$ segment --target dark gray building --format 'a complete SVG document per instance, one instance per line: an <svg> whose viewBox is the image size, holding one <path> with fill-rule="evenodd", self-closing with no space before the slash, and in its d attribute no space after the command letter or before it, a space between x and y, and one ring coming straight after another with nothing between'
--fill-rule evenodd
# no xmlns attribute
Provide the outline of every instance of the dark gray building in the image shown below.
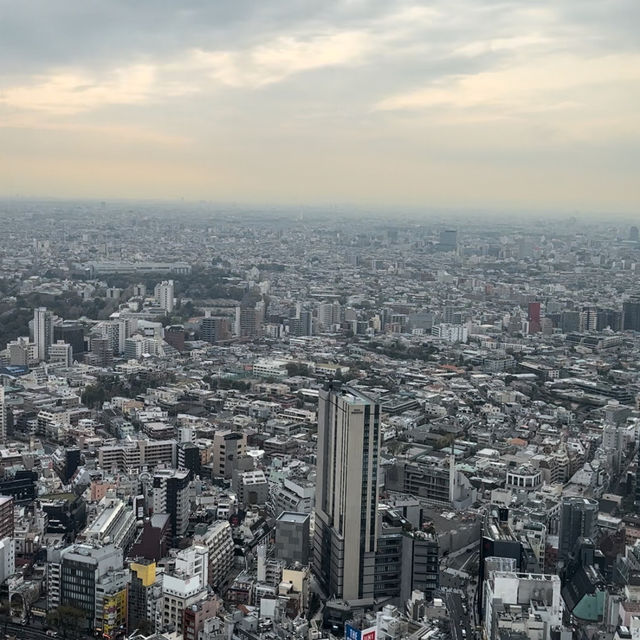
<svg viewBox="0 0 640 640"><path fill-rule="evenodd" d="M576 496L563 497L560 513L558 559L566 562L570 559L577 541L581 538L593 538L595 532L599 508L597 501Z"/></svg>
<svg viewBox="0 0 640 640"><path fill-rule="evenodd" d="M629 330L640 331L640 297L636 296L623 303L622 318L622 330Z"/></svg>
<svg viewBox="0 0 640 640"><path fill-rule="evenodd" d="M275 554L278 559L288 562L297 562L303 565L308 565L310 556L310 515L303 513L285 511L280 514L275 523Z"/></svg>

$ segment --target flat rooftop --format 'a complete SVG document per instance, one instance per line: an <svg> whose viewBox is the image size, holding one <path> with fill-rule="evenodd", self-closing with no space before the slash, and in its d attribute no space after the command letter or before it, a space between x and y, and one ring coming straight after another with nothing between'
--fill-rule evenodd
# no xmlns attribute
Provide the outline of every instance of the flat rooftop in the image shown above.
<svg viewBox="0 0 640 640"><path fill-rule="evenodd" d="M276 521L281 521L293 523L304 523L310 517L309 514L294 512L282 512Z"/></svg>

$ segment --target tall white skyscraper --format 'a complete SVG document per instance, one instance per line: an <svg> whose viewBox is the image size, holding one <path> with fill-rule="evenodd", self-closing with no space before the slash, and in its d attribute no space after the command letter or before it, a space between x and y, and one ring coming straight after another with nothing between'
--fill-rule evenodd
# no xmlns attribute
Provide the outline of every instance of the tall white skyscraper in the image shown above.
<svg viewBox="0 0 640 640"><path fill-rule="evenodd" d="M380 447L380 404L370 397L352 388L333 383L320 392L319 403L316 498L313 570L328 595L348 600L370 597L374 595L374 575L378 533L377 503L379 486L378 473L378 459Z"/></svg>
<svg viewBox="0 0 640 640"><path fill-rule="evenodd" d="M167 280L157 284L154 290L154 295L157 302L161 308L168 312L174 311L174 280Z"/></svg>
<svg viewBox="0 0 640 640"><path fill-rule="evenodd" d="M38 353L38 358L41 362L47 359L49 352L49 348L53 341L53 314L44 307L34 309L33 331L34 339Z"/></svg>

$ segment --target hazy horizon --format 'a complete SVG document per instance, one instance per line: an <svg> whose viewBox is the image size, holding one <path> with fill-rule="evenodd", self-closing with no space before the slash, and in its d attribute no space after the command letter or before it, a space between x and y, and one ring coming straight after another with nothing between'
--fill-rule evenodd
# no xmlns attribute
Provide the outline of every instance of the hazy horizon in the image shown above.
<svg viewBox="0 0 640 640"><path fill-rule="evenodd" d="M314 1L300 5L289 0L255 6L251 2L211 3L198 0L180 4L145 0L132 5L121 0L94 2L29 0L18 4L4 2L0 32L0 149L0 195L5 199L209 201L240 206L330 207L416 210L528 212L543 216L632 216L640 211L640 40L637 36L640 5L632 0L547 2L461 0L453 2Z"/></svg>

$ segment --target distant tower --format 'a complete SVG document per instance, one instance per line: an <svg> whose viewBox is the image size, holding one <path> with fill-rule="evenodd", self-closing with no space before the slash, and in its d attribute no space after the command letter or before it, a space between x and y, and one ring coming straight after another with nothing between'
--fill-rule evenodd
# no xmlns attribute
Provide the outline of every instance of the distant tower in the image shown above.
<svg viewBox="0 0 640 640"><path fill-rule="evenodd" d="M640 331L640 296L635 295L623 303L622 320L622 329L627 330Z"/></svg>
<svg viewBox="0 0 640 640"><path fill-rule="evenodd" d="M541 306L540 302L530 302L528 305L529 334L539 333L541 330Z"/></svg>
<svg viewBox="0 0 640 640"><path fill-rule="evenodd" d="M44 361L48 358L49 347L53 342L54 331L53 326L53 314L44 307L39 307L34 310L33 332L34 336L34 342L37 348L38 358L39 361Z"/></svg>
<svg viewBox="0 0 640 640"><path fill-rule="evenodd" d="M0 442L6 442L7 434L7 417L4 387L0 386Z"/></svg>
<svg viewBox="0 0 640 640"><path fill-rule="evenodd" d="M638 242L640 238L640 234L639 230L637 226L633 226L630 228L629 235L629 240L634 242Z"/></svg>
<svg viewBox="0 0 640 640"><path fill-rule="evenodd" d="M172 312L174 308L174 280L166 280L168 281L163 281L155 286L154 292L154 296L158 305L168 313Z"/></svg>

